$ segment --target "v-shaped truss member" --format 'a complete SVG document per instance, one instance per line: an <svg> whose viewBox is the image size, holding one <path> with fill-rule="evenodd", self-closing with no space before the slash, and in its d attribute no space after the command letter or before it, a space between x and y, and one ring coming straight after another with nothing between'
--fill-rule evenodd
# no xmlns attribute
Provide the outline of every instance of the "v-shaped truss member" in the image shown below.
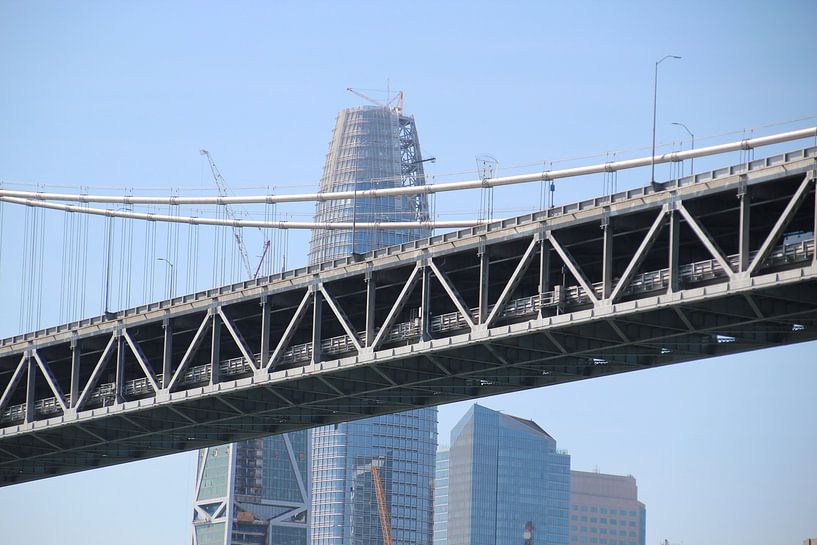
<svg viewBox="0 0 817 545"><path fill-rule="evenodd" d="M469 309L466 306L461 296L445 274L432 259L429 259L428 264L429 266L455 306L458 312L460 313L471 328L475 327L475 323Z"/></svg>
<svg viewBox="0 0 817 545"><path fill-rule="evenodd" d="M668 210L666 204L661 210L651 226L615 287L610 295L609 300L612 304L629 283L634 274L643 261L657 237L663 225L666 214Z"/></svg>
<svg viewBox="0 0 817 545"><path fill-rule="evenodd" d="M485 321L485 324L488 328L502 312L509 298L518 285L529 265L538 245L538 241L535 237L530 243L500 295L492 310Z"/></svg>
<svg viewBox="0 0 817 545"><path fill-rule="evenodd" d="M138 344L134 341L127 330L123 328L122 333L128 346L129 346L144 374L147 380L156 393L158 393L160 389L158 382L146 358Z"/></svg>
<svg viewBox="0 0 817 545"><path fill-rule="evenodd" d="M369 346L372 350L376 350L382 343L392 326L397 316L403 308L417 281L421 265L418 263L412 271L376 336ZM367 343L369 342L367 337Z"/></svg>
<svg viewBox="0 0 817 545"><path fill-rule="evenodd" d="M730 264L721 251L706 231L703 226L701 226L684 205L681 200L676 203L677 210L681 213L688 224L698 238L704 245L723 270L732 281L735 277L735 273Z"/></svg>
<svg viewBox="0 0 817 545"><path fill-rule="evenodd" d="M319 289L325 300L347 335L355 346L358 352L362 351L363 347L357 332L349 321L348 317L341 307L337 303L333 296L327 291L322 283L319 288Z"/></svg>
<svg viewBox="0 0 817 545"><path fill-rule="evenodd" d="M211 313L206 313L191 342L184 354L180 363L167 387L169 391L177 386L184 374L193 356L203 340L205 333L209 328L212 322ZM212 365L218 365L218 362L211 362Z"/></svg>
<svg viewBox="0 0 817 545"><path fill-rule="evenodd" d="M277 345L265 366L267 370L274 367L283 354L292 337L300 324L305 314L307 308L310 302L314 298L314 293L309 290L307 290L302 299L292 319L291 319Z"/></svg>
<svg viewBox="0 0 817 545"><path fill-rule="evenodd" d="M566 251L555 237L553 232L549 232L547 237L553 248L559 255L565 265L583 289L592 302L595 307L599 302L599 298L595 292L593 287L581 271L570 254Z"/></svg>
<svg viewBox="0 0 817 545"><path fill-rule="evenodd" d="M100 378L108 359L112 352L117 340L117 335L115 331L111 336L88 380L75 406L78 410L83 408Z"/></svg>
<svg viewBox="0 0 817 545"><path fill-rule="evenodd" d="M36 349L32 351L32 356L44 377L48 385L62 409L63 411L67 411L68 407L61 391L48 366L44 363Z"/></svg>
<svg viewBox="0 0 817 545"><path fill-rule="evenodd" d="M218 315L228 331L241 353L247 364L254 368L257 368L254 356L251 353L243 336L240 332L226 315L220 306L217 311Z"/></svg>
<svg viewBox="0 0 817 545"><path fill-rule="evenodd" d="M27 372L28 368L28 355L24 352L8 384L0 397L0 411L4 410L8 403L14 390L22 378L23 374Z"/></svg>
<svg viewBox="0 0 817 545"><path fill-rule="evenodd" d="M763 262L776 241L793 217L795 213L815 179L814 173L811 173L806 175L777 221L749 266L746 272L751 275L756 271L759 265Z"/></svg>

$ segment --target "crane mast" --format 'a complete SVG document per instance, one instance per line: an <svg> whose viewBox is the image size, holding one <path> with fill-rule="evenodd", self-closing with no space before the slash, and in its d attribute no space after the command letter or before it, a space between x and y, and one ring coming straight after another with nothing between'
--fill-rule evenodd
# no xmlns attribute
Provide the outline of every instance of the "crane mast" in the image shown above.
<svg viewBox="0 0 817 545"><path fill-rule="evenodd" d="M373 479L376 495L378 505L378 509L384 545L392 545L391 526L390 528L389 516L386 505L385 494L379 474L379 472L373 460L371 467L371 472Z"/></svg>
<svg viewBox="0 0 817 545"><path fill-rule="evenodd" d="M249 259L243 239L241 228L234 225L231 227L234 238L239 250L242 264L246 272L248 278L254 278ZM215 182L219 190L220 196L226 196L228 192L226 184L210 153L206 149L201 149L199 153L207 158ZM235 213L229 205L224 205L225 211L230 220L237 220Z"/></svg>

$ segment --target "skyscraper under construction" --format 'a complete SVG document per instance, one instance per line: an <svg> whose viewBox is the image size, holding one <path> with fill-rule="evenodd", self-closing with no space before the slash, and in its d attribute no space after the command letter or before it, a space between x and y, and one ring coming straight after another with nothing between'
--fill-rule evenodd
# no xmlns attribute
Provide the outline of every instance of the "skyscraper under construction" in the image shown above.
<svg viewBox="0 0 817 545"><path fill-rule="evenodd" d="M205 449L200 452L193 506L193 545L381 545L385 542L380 515L386 515L393 545L431 545L433 485L437 408L428 408ZM384 106L350 108L339 112L320 183L321 192L350 191L424 184L423 161L413 117L404 115L401 107ZM428 221L428 209L426 196L403 196L383 198L357 198L317 203L315 222L368 222ZM310 265L430 235L427 229L353 229L342 230L313 230L309 253ZM378 508L377 495L384 501L382 510Z"/></svg>
<svg viewBox="0 0 817 545"><path fill-rule="evenodd" d="M312 433L312 484L311 545L383 545L384 541L377 499L379 477L393 545L430 545L432 541L433 483L437 437L437 408L426 408L314 429ZM424 184L423 161L413 117L404 115L398 106L348 108L338 114L320 185L322 192L350 191ZM427 197L400 196L321 202L316 205L315 222L424 221L428 219ZM309 258L312 264L428 236L430 231L419 229L353 229L346 230L313 230Z"/></svg>

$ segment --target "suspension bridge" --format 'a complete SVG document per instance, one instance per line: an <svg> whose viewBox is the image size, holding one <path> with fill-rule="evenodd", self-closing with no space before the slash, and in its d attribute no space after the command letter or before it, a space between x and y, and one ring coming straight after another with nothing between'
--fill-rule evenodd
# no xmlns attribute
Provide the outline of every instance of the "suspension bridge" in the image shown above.
<svg viewBox="0 0 817 545"><path fill-rule="evenodd" d="M5 485L235 441L416 408L815 339L817 335L817 213L817 145L502 220L424 223L425 227L462 229L322 264L263 276L167 299L0 340L0 484ZM287 202L428 193L523 183L620 170L796 140L817 134L816 128L649 158L527 175L352 193L225 197L119 197L0 190L0 202L140 220L246 227L344 229L352 225L187 217L88 207L88 203L214 205Z"/></svg>

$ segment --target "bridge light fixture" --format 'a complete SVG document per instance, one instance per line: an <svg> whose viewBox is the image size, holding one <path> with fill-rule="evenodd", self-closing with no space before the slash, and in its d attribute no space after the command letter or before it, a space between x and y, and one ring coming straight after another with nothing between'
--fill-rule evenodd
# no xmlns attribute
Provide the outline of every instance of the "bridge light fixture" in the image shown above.
<svg viewBox="0 0 817 545"><path fill-rule="evenodd" d="M655 167L655 152L656 130L657 97L658 66L664 61L668 59L676 59L680 60L682 57L674 55L666 55L659 60L655 62L654 73L654 90L653 113L652 147L651 164L651 183L654 188L655 186L655 177L654 173Z"/></svg>

